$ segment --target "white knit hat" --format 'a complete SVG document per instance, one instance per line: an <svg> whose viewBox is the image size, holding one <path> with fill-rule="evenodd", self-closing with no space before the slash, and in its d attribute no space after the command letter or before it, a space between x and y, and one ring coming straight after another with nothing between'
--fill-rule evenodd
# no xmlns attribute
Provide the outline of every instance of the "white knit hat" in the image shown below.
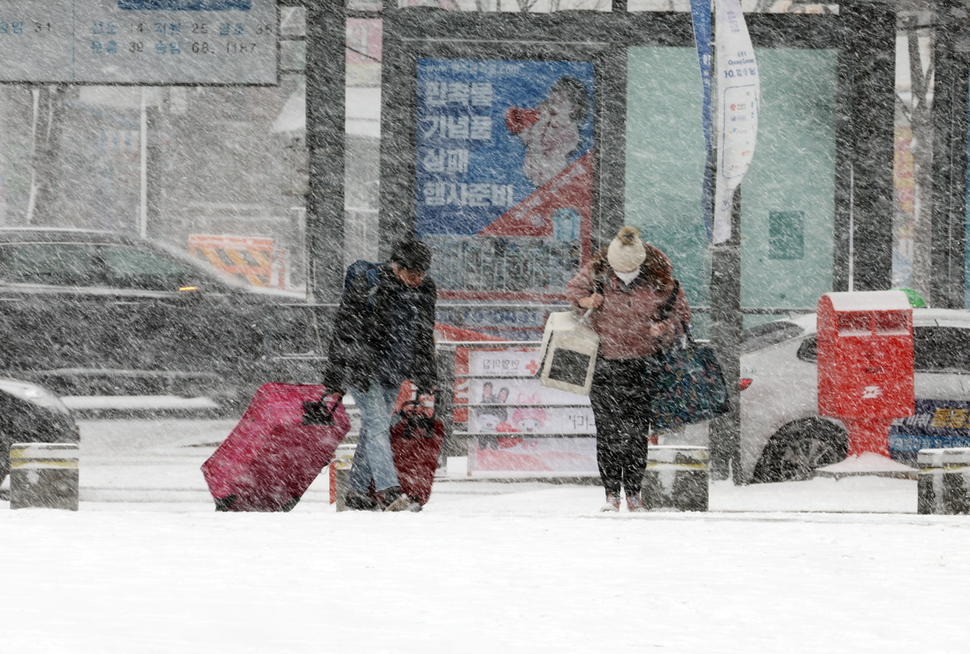
<svg viewBox="0 0 970 654"><path fill-rule="evenodd" d="M631 272L637 270L646 258L646 252L638 229L631 226L624 226L610 244L608 248L607 257L609 263L614 270L620 272Z"/></svg>

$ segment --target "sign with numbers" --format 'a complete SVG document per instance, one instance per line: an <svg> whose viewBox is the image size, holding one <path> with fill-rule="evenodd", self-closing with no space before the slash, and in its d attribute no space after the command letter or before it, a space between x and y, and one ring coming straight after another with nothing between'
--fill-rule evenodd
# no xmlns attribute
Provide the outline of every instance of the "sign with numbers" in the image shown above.
<svg viewBox="0 0 970 654"><path fill-rule="evenodd" d="M212 84L275 85L278 81L278 20L275 0L106 0L98 3L87 0L11 0L0 4L0 82L152 85L185 84L199 85Z"/></svg>

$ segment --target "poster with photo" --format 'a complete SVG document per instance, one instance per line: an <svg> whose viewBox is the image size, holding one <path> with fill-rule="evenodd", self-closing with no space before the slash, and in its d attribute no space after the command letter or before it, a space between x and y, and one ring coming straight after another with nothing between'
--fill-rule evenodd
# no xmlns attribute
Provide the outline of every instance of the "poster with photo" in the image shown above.
<svg viewBox="0 0 970 654"><path fill-rule="evenodd" d="M442 299L561 299L567 282L591 254L591 225L593 178L593 147L594 67L590 62L510 61L451 59L418 59L417 71L416 231L436 250L432 271Z"/></svg>

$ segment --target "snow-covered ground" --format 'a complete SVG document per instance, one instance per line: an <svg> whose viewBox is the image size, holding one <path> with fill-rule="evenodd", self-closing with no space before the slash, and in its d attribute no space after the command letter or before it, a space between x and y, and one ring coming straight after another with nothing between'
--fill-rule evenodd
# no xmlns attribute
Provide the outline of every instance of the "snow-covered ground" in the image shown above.
<svg viewBox="0 0 970 654"><path fill-rule="evenodd" d="M82 421L81 504L79 512L32 509L11 511L0 501L0 640L3 652L76 654L374 652L745 652L966 652L970 638L970 517L916 515L916 481L867 477L742 487L719 482L712 486L710 513L599 514L603 491L597 486L441 481L422 514L336 513L329 503L326 479L321 478L291 514L222 514L214 511L198 467L233 425L223 420Z"/></svg>

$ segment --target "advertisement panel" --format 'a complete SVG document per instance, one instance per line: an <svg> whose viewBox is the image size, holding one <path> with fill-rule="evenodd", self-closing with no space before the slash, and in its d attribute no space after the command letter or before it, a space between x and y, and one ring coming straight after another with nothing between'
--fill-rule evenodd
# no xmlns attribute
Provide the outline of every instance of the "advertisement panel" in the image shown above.
<svg viewBox="0 0 970 654"><path fill-rule="evenodd" d="M491 477L597 476L594 418L588 397L543 387L535 376L539 365L537 347L513 350L470 350L467 354L467 382L456 399L465 410L462 415L467 421L467 433L475 436L468 442L468 471L471 476Z"/></svg>
<svg viewBox="0 0 970 654"><path fill-rule="evenodd" d="M442 299L561 299L565 285L591 253L591 222L593 178L593 148L594 66L588 62L511 61L419 58L417 70L418 85L415 224L417 233L435 249L433 272Z"/></svg>
<svg viewBox="0 0 970 654"><path fill-rule="evenodd" d="M892 425L889 432L889 450L893 459L916 466L918 450L928 448L945 448L970 447L970 402L962 401L916 399L915 412L912 416L896 420Z"/></svg>

